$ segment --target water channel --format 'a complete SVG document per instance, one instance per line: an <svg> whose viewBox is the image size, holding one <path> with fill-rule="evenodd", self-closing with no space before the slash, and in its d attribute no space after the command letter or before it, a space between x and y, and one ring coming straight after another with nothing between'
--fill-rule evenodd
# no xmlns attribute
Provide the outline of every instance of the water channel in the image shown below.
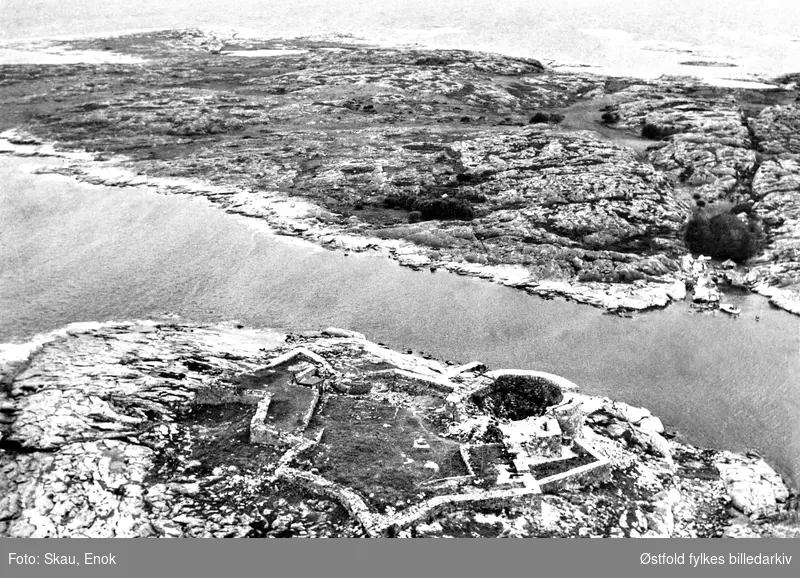
<svg viewBox="0 0 800 578"><path fill-rule="evenodd" d="M249 326L310 329L333 325L352 329L395 348L419 351L460 363L478 359L491 366L538 369L559 374L579 384L584 392L604 395L650 409L691 443L734 450L755 449L796 481L800 470L800 319L773 308L758 296L732 295L727 298L743 310L738 319L721 314L698 314L681 304L628 319L603 314L597 309L560 300L546 301L503 286L441 272L413 272L381 257L335 253L300 240L274 236L255 220L227 214L205 202L188 197L162 196L140 189L90 186L56 175L33 175L30 169L44 159L0 157L0 342L22 341L72 322L158 317L169 312L187 321L212 322L234 319Z"/></svg>

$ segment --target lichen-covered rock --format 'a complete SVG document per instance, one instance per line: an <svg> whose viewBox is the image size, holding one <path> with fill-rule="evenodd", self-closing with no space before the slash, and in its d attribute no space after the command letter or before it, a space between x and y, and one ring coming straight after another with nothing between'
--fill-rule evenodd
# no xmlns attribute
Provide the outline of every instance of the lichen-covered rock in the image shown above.
<svg viewBox="0 0 800 578"><path fill-rule="evenodd" d="M723 481L734 506L745 514L755 519L777 514L779 503L785 502L789 498L789 493L781 478L763 459L755 458L744 458L725 452L717 464Z"/></svg>
<svg viewBox="0 0 800 578"><path fill-rule="evenodd" d="M713 210L759 201L763 186L776 178L785 189L798 174L791 164L775 176L768 163L797 156L797 106L789 89L760 94L710 87L686 78L635 82L547 70L535 60L456 50L389 49L344 42L340 39L265 40L191 31L157 31L120 38L72 40L61 47L118 51L147 60L90 67L6 67L4 83L18 88L47 79L49 90L24 97L24 88L2 96L4 109L25 111L33 98L43 112L26 119L26 130L9 129L0 145L19 154L61 154L52 144L86 151L78 163L53 170L94 183L117 186L150 185L162 191L200 195L232 212L267 220L274 229L347 251L379 251L411 268L434 267L490 279L545 296L559 295L602 308L641 310L665 306L681 294L665 288L685 280L679 261L687 253L681 235L695 199ZM792 235L777 229L785 201L763 204L758 211L778 249L764 254L769 262L797 264L782 246ZM788 272L757 267L750 286L785 287L796 283L794 264ZM548 124L527 124L534 109L547 117ZM267 50L268 58L246 57L248 51ZM135 73L136 86L124 81ZM601 127L600 118L615 120Z"/></svg>
<svg viewBox="0 0 800 578"><path fill-rule="evenodd" d="M336 337L324 332L289 336L268 331L149 323L110 323L71 327L27 348L33 352L25 364L10 364L2 377L12 393L2 407L13 409L8 438L0 452L0 535L20 537L155 537L346 536L381 535L397 525L397 536L424 535L461 536L722 536L729 518L724 497L755 518L785 513L791 500L784 482L762 460L695 448L663 439L660 422L647 410L573 392L575 385L557 376L530 371L473 371L479 363L454 369L434 360L396 353L345 332ZM392 473L379 484L353 488L323 476L327 462L312 461L325 444L325 429L316 431L313 419L289 447L249 443L250 425L261 396L243 390L292 376L282 369L308 364L311 358L322 364L330 374L383 383L360 402L365 413L348 416L355 434L372 418L379 434L398 434L400 447L381 446L390 453L400 451ZM528 487L494 469L493 460L510 460L505 468L528 468L532 462L504 457L501 446L510 452L527 443L539 459L577 457L576 445L564 445L558 419L569 426L576 415L584 425L571 435L595 453L578 459L581 467L600 462L606 475L603 482L577 479L550 490L546 508L535 495L536 481L528 472ZM537 384L540 400L548 404L558 396L541 384L560 381L569 395L546 416L548 435L536 437L523 430L518 441L504 447L502 437L515 422L483 413L468 399L500 378L520 399ZM482 474L482 482L454 468L459 455L470 463L468 446L485 449L473 466ZM376 511L371 495L396 485L407 493ZM790 535L781 524L761 520L746 531L763 535ZM415 424L421 411L428 425L408 440L400 431ZM427 482L416 486L400 474L418 470ZM328 390L322 405L353 397ZM372 447L355 444L341 457L346 460ZM471 501L498 512L487 517ZM287 418L268 409L265 421ZM483 490L497 474L497 489ZM447 414L448 400L461 411ZM548 511L554 512L555 526L547 522ZM286 494L278 480L295 488ZM444 382L452 387L446 396L440 389ZM399 423L393 419L402 409L405 416ZM373 415L382 404L387 412ZM342 519L342 504L350 515Z"/></svg>

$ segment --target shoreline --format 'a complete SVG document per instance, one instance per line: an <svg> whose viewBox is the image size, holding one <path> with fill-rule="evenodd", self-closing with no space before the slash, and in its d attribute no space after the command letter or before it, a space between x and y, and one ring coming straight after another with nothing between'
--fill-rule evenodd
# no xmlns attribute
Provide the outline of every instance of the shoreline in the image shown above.
<svg viewBox="0 0 800 578"><path fill-rule="evenodd" d="M287 536L379 536L391 531L400 537L427 537L456 531L450 508L423 523L416 517L444 499L456 500L456 519L474 516L473 503L508 511L494 518L508 536L698 537L797 536L790 515L797 496L760 457L698 448L664 438L661 423L648 410L577 392L574 385L559 377L534 371L490 370L478 362L460 366L400 353L372 343L359 334L334 328L297 334L220 325L193 325L147 321L72 324L34 343L2 369L7 390L0 402L5 455L17 464L7 480L14 500L6 503L0 534L15 536L167 536L206 537L251 534L253 516L241 508L253 497L244 488L282 481L270 492L269 509L284 511L283 488L301 489L300 503L327 511L342 503L351 515L346 527L300 521ZM474 395L509 375L546 380L561 392L554 410L562 427L579 427L580 447L587 447L599 468L594 475L571 478L540 493L536 481L526 490L500 478L494 482L464 477L431 493L427 503L404 499L391 509L367 490L331 485L324 474L298 461L299 452L325 455L327 434L312 428L303 438L281 433L272 442L251 441L258 413L252 417L250 445L230 446L208 423L199 430L193 424L203 415L227 415L225 403L243 404L249 417L256 401L225 401L228 389L291 361L310 376L309 363L325 368L320 420L339 403L388 404L387 409L414 407L422 399L440 400L419 409L431 422L425 430L430 444L459 442L473 448L486 430L486 415L473 406ZM119 500L110 519L89 512L83 505L102 498L124 480L142 490ZM106 482L88 495L80 482L86 460L97 463L97 474ZM234 516L206 519L204 512L221 498ZM218 438L226 453L184 454L180 447L214 448ZM106 372L85 386L86 361ZM243 451L247 457L231 465L232 478L218 475L228 467L218 460L235 459ZM108 470L102 457L111 451L123 465ZM572 512L578 495L589 508L587 516ZM353 389L365 378L374 384L372 394ZM265 470L251 461L256 450L271 465ZM56 366L61 377L57 388L46 386ZM426 477L432 454L421 471L412 466L408 474ZM271 515L264 531L284 532ZM528 530L513 529L516 515L526 519ZM184 512L170 525L162 515L176 510ZM178 461L165 470L165 457L176 452ZM144 403L154 417L145 417L134 409ZM394 380L378 386L385 372L394 372ZM623 520L634 511L644 512L633 522ZM61 471L73 471L78 483L62 476ZM53 475L34 474L40 466L49 468ZM214 414L203 413L207 403L214 403ZM498 414L498 424L514 424ZM61 416L58 421L47 418L52 411ZM65 500L76 505L65 511ZM49 491L49 501L38 498Z"/></svg>
<svg viewBox="0 0 800 578"><path fill-rule="evenodd" d="M160 135L149 128L173 122L168 111L141 112L123 87L103 89L115 106L91 102L92 111L73 110L37 135L5 129L6 153L27 154L24 149L40 147L38 154L57 154L52 144L82 152L83 164L67 171L80 180L118 186L155 179L155 185L207 198L227 211L261 219L278 232L347 252L374 251L407 267L437 269L487 279L547 298L556 295L620 313L662 308L699 283L712 289L697 300L719 302L718 281L768 296L771 304L800 316L800 291L792 289L797 263L773 262L768 254L753 266L729 270L689 259L680 234L692 203L735 202L747 197L766 208L760 218L780 222L782 209L794 219L795 208L782 191L797 178L792 161L759 159L756 149L765 137L751 138L736 115L750 107L785 101L793 92L787 88L747 92L712 88L697 80L671 78L648 81L545 70L537 61L484 53L402 47L388 48L354 44L352 38L266 40L252 36L234 39L221 32L159 30L142 34L68 40L63 47L145 58L142 70L171 70L173 57L202 67L218 60L223 72L210 75L232 86L204 96L199 118ZM310 89L288 72L291 96L273 96L268 84L265 97L275 112L260 112L257 98L249 104L230 75L230 65L256 72L250 82L264 83L257 73L271 64L290 72L296 65L317 67L323 83ZM380 199L435 198L439 192L477 199L474 221L433 220L404 224L402 211L383 210ZM374 52L389 62L372 89L340 88L337 69L341 53L369 59ZM719 102L696 99L706 110L663 117L660 101L671 92L682 92L682 103L697 91L709 90ZM681 125L669 140L647 140L636 133L648 120ZM422 82L419 95L397 105L396 83L406 84L408 75ZM788 259L795 241L789 222L773 255ZM273 149L284 139L311 150L293 159ZM550 121L520 129L536 104L553 116ZM418 54L444 76L440 79L406 61ZM43 106L12 99L21 119ZM615 123L600 123L592 108L617 111ZM133 143L117 135L118 115L134 119L123 123ZM374 64L361 71L353 64L353 82L364 83ZM513 149L532 146L533 161L519 160ZM265 49L272 55L258 59L235 55ZM435 95L443 83L453 84L445 101ZM268 133L276 133L275 145L257 142ZM743 95L733 109L723 95ZM220 168L193 170L212 159ZM710 122L715 135L710 143L703 133ZM584 176L586 158L599 165ZM467 106L486 116L463 116ZM411 123L402 119L408 113L422 115ZM502 85L518 103L497 91ZM280 157L265 164L258 156ZM26 67L20 64L16 69L24 80ZM246 134L228 136L229 127ZM323 99L332 90L336 100Z"/></svg>
<svg viewBox="0 0 800 578"><path fill-rule="evenodd" d="M0 153L17 158L56 158L77 163L63 169L43 170L41 174L59 174L88 184L112 187L145 187L159 194L175 194L204 199L230 213L256 219L266 225L271 234L302 239L323 248L348 253L361 253L381 256L413 270L443 270L454 274L477 278L521 290L544 299L560 297L578 304L584 304L621 314L662 309L673 303L691 299L684 287L687 283L696 284L699 275L724 275L724 270L710 269L703 260L685 260L683 280L679 277L639 285L578 284L562 281L537 281L521 266L495 266L471 262L431 259L427 248L411 243L358 235L343 228L319 227L316 216L323 208L286 195L275 194L249 206L246 192L196 181L151 177L134 173L124 166L129 159L120 158L97 161L95 155L86 151L58 151L54 143L18 145L11 142L20 136L15 130L0 134ZM747 290L766 298L772 306L800 316L800 301L793 296L759 281L749 283ZM244 196L241 204L229 203L229 198L238 196Z"/></svg>
<svg viewBox="0 0 800 578"><path fill-rule="evenodd" d="M245 165L245 170L231 170L233 164L224 164L219 172L200 174L198 178L185 177L192 172L187 164L192 159L182 155L180 148L175 159L143 161L142 158L121 154L118 149L107 147L120 142L109 138L107 142L91 140L95 137L84 132L86 129L78 123L78 130L67 124L94 113L90 121L100 128L95 131L105 138L104 126L115 126L114 107L106 105L120 96L112 90L105 94L107 100L80 96L83 108L64 109L75 113L72 117L68 114L64 126L58 124L63 118L38 127L43 130L61 131L71 137L80 137L71 141L72 151L57 150L58 139L51 141L35 131L31 134L11 128L0 134L0 153L15 157L46 158L48 155L74 162L62 168L41 172L60 174L86 183L115 187L146 187L157 194L183 194L204 199L231 213L259 219L276 234L313 242L317 246L348 253L368 253L397 261L402 267L441 270L491 281L547 298L555 296L622 314L666 307L672 302L686 299L687 285L695 285L695 296L699 287L712 296L716 292L716 299L710 297L703 300L712 304L720 302L719 286L726 284L768 296L772 305L800 316L800 298L797 291L781 290L774 283L782 274L784 279L792 279L792 262L773 259L795 240L791 227L797 222L790 213L788 223L775 223L776 235L783 244L753 264L752 275L740 268L726 268L722 264L711 268L705 259L694 259L678 248L678 221L671 221L670 229L653 232L652 228L642 228L641 233L652 241L657 250L650 248L644 259L638 250L615 250L615 243L602 238L603 227L610 222L630 235L641 220L657 223L663 216L674 218L685 208L686 199L691 197L685 190L674 193L671 182L659 173L674 170L661 152L671 147L671 155L683 152L679 147L699 146L700 149L708 143L697 139L691 131L711 117L727 131L730 111L716 104L698 118L691 118L686 132L691 138L662 141L658 148L647 148L644 154L651 165L663 167L659 170L643 168L642 164L627 152L602 143L597 135L585 134L574 129L512 127L512 124L503 125L505 115L512 114L518 123L531 112L531 107L514 109L510 113L494 111L485 102L475 106L476 110L491 110L495 116L481 124L471 133L459 131L458 139L468 135L462 147L462 142L445 146L439 143L447 133L429 128L445 117L441 112L433 112L424 121L394 129L382 127L375 129L374 120L362 121L377 113L370 111L383 101L373 95L357 100L359 109L352 108L352 102L338 103L330 109L350 111L344 113L365 123L355 132L358 138L375 142L393 131L395 136L408 137L400 153L384 151L363 160L358 154L343 154L344 161L315 160L317 165L297 171L290 187L282 181L282 173L295 169L276 163L264 170L264 165ZM36 338L38 340L0 349L0 354L19 358L21 355L43 364L42 368L47 369L47 355L66 356L68 364L74 361L69 348L61 350L61 345L72 344L78 348L89 347L81 352L89 362L109 363L109 375L117 375L121 380L132 380L132 388L116 397L100 390L95 397L69 384L51 389L46 376L28 375L8 401L0 401L0 426L8 426L10 432L24 415L12 444L3 446L3 455L16 455L16 450L47 447L47 451L34 451L35 456L19 460L19 477L14 481L17 496L31 489L46 496L44 486L38 489L29 476L40 467L38 454L56 449L57 472L68 471L83 451L99 464L98 470L103 482L114 490L123 477L114 456L121 456L137 477L137 488L147 492L146 502L155 506L152 519L144 520L138 512L141 496L130 495L131 503L118 504L124 506L123 520L114 517L114 529L111 522L103 522L80 505L77 512L65 512L59 496L58 504L38 499L35 504L24 504L52 521L35 520L29 514L14 512L7 516L0 513L0 534L11 531L23 535L56 535L59 515L75 522L68 530L79 535L168 535L203 536L203 535L225 535L227 531L238 535L260 522L265 533L292 530L292 522L276 526L276 519L258 522L233 497L241 486L216 487L225 470L198 473L196 460L180 454L180 475L174 479L167 473L173 467L162 452L175 447L179 440L195 439L196 432L188 425L201 418L187 416L181 413L188 408L194 412L199 385L209 386L212 373L205 374L212 366L240 377L269 368L274 361L272 353L283 352L282 355L309 347L313 355L303 354L319 367L360 358L362 351L376 351L363 337L343 330L279 335L268 330L235 329L225 325L212 326L154 322L79 323ZM632 502L620 506L627 521L613 519L613 527L596 526L593 528L599 535L646 535L652 531L657 536L676 534L683 537L697 537L698 535L764 535L763 532L784 532L785 528L776 529L774 516L789 514L783 509L788 501L797 500L797 492L775 482L775 473L761 459L717 450L707 450L667 440L650 411L585 395L580 404L592 418L586 425L586 436L610 452L603 458L587 450L596 463L607 459L613 472L621 477L615 483L644 476L645 481L660 489L658 492L648 490L646 503L660 514L653 517ZM370 163L387 165L394 163L411 173L412 179L430 176L413 164L426 162L436 154L460 153L459 172L453 172L448 181L437 181L437 186L457 184L446 189L445 198L459 187L474 187L479 193L497 179L500 202L492 206L488 215L479 216L479 225L439 221L412 223L395 217L393 221L369 222L369 211L381 213L380 198L397 190L405 191L402 178L391 182L395 189L386 190L392 175ZM591 178L584 179L581 173L592 165L582 165L582 157L592 157L601 166L619 164L619 178L637 182L634 195L612 195L586 203L587 210L576 214L581 223L563 224L571 219L570 208L584 201L568 198L568 202L555 203L556 211L544 215L526 212L527 207L520 207L521 199L504 197L510 187L531 175L524 166L509 178L509 166L518 153L515 149L522 142L536 145L528 149L522 147L523 155L529 154L541 162L543 149L555 161L535 167L533 173L556 171L556 179L571 179L581 193L596 192ZM727 199L726 195L750 194L753 198L770 196L781 207L791 207L791 195L782 196L787 191L790 193L793 181L797 177L794 152L776 153L774 158L753 160L751 182L740 176L738 167L734 178L731 177L733 161L755 158L754 146L745 136L736 136L742 140L733 143L723 142L727 137L713 142L714 150L723 150L726 156L720 165L698 165L700 177L689 175L687 179L698 178L694 185L704 199ZM329 499L332 493L358 523L347 527L344 535L378 534L388 529L392 521L402 520L402 532L413 532L409 535L436 535L450 532L448 524L456 524L448 515L443 518L438 530L433 524L418 524L393 511L379 511L363 491L358 500L349 498L346 486L333 489L316 473L290 460L282 462L287 454L275 456L275 469L269 476L247 471L246 460L233 466L237 484L246 486L276 480L304 480L316 488L326 488L321 494ZM367 360L375 364L374 372L364 374L371 379L385 371L394 371L401 381L413 378L414 387L408 386L412 392L416 388L436 399L438 388L446 386L463 393L459 402L465 404L463 411L475 411L469 404L472 389L461 389L465 382L471 387L486 384L482 381L493 372L476 369L479 364L469 364L470 368L452 374L450 365L391 352L379 355L382 361ZM584 272L592 263L603 261L603 267L617 267L617 270L631 271L620 264L636 263L638 266L647 261L645 265L653 270L632 283L576 282L577 276L563 280L547 279L548 272L536 277L531 269L550 262L578 262L574 269ZM535 513L537 532L580 536L578 528L586 519L570 518L570 525L561 528L555 521L554 511L563 517L572 510L582 490L566 490L569 499L562 501L562 495L548 496L538 503L539 511ZM176 141L193 153L198 139L210 151L226 150L220 157L225 163L239 162L238 157L248 161L249 150L223 136L217 140L203 140L205 135L176 138L169 133L155 144L146 142L141 147L155 149L157 144L165 142L170 146ZM632 90L619 101L620 124L637 127L636 123L655 118L648 107L661 96L665 86L647 85L653 99L631 97ZM235 503L236 519L213 522L213 528L201 519L210 512L205 488L225 489L223 496ZM64 409L60 401L49 396L80 399L69 411L74 419L62 428L57 424L51 426L34 416L42 406L47 411ZM522 63L513 59L497 59L491 55L480 55L480 65L499 68L501 75L528 77L518 71ZM530 242L515 239L529 236L548 249L563 252L556 259L545 253L529 258L527 266L515 252ZM649 204L620 220L611 216L638 197L657 193ZM427 51L424 59L431 59L420 66L451 67L453 51ZM385 402L415 404L419 394L399 393L388 386L386 397L373 398ZM362 196L354 202L348 195L353 186L368 192L371 199L368 210L351 208L361 202ZM336 392L349 395L353 386L352 376L342 370L332 382L344 389ZM343 197L317 196L316 198L305 193L333 185L346 191ZM81 494L77 486L68 484L66 480L48 480L46 484L62 484L60 487L90 503L94 499ZM179 523L167 524L161 514L176 505L184 510ZM257 188L248 180L251 171L259 170L267 175L263 179L273 178L269 185ZM111 362L93 349L93 343L114 342ZM700 511L713 514L707 529L694 526L691 520ZM411 242L407 238L438 239L446 247L422 246ZM403 135L403 130L420 130L420 125L440 139ZM582 76L558 77L564 83L558 90L571 91L570 84L584 81ZM609 482L599 478L587 483L601 494ZM300 127L309 135L318 122L318 112L307 113L312 128ZM588 151L576 154L577 161L559 149L587 147ZM281 136L290 135L292 129L283 129L271 120L264 132L284 130ZM77 384L85 378L78 364L69 365ZM514 240L508 244L492 245L495 232ZM5 368L6 382L12 386L19 370ZM726 505L738 503L741 514L749 514L751 519L733 515ZM160 478L148 491L148 473L158 470ZM184 56L191 63L215 58L204 53L203 56ZM526 221L546 224L531 235ZM198 439L204 439L202 443L214 443L202 437L210 424L202 421ZM470 145L490 151L483 158L472 152ZM493 265L491 261L505 255L510 260L520 261ZM426 101L419 109L433 105L454 106L452 103L441 104L438 100ZM779 211L773 207L763 212L764 218L773 218ZM518 530L510 530L509 520L495 521L513 535ZM481 96L492 96L493 85L477 91ZM592 222L595 212L607 219L599 226ZM550 106L550 110L567 110L562 106L569 98L555 102L558 106ZM95 152L80 147L82 138L94 146ZM154 410L160 418L142 418L143 412ZM319 106L319 96L314 92L308 106ZM213 148L220 144L236 144L236 149ZM499 494L480 494L479 498L494 500ZM579 230L581 226L594 225L591 234ZM390 58L389 66L409 67L408 63L399 64ZM440 229L447 231L448 238L434 237ZM264 155L264 150L274 155L277 147L255 151ZM437 414L453 409L443 405L437 408ZM79 475L91 479L94 474L81 470ZM356 383L363 377L359 370L354 370ZM602 178L613 178L615 172L601 173ZM216 184L205 176L212 176L226 184ZM543 485L536 482L525 486L526 490ZM456 67L474 65L456 60ZM322 528L326 532L339 531L334 526ZM359 514L362 503L371 511ZM297 522L308 535L309 525ZM670 209L660 213L662 200ZM591 510L593 494L584 505ZM618 516L618 511L605 511L604 515ZM11 360L11 366L15 365L13 359L0 357L0 363ZM476 228L482 228L484 237L475 235ZM168 344L159 344L157 338L166 337ZM580 450L578 452L580 459L591 460ZM157 106L173 106L165 99ZM153 120L148 116L142 117L144 125ZM134 137L142 127L133 125ZM310 153L303 153L307 160L316 158ZM429 500L454 494L437 494ZM385 119L394 114L394 108L385 114ZM135 110L123 101L123 109ZM310 506L304 500L299 511ZM249 407L256 404L236 399ZM457 115L449 120L463 123ZM572 168L572 173L563 171L565 165ZM298 62L289 60L288 70ZM348 139L355 133L342 131ZM458 101L459 108L471 101ZM103 494L102 500L117 500ZM524 65L534 69L537 67L526 61ZM598 243L601 250L594 249L591 243ZM325 363L320 362L314 355L324 357ZM305 365L301 372L304 376L309 369ZM391 74L389 80L396 81L398 76ZM401 506L393 503L400 511L409 504ZM468 436L460 441L476 441ZM325 176L325 172L335 173L334 177ZM29 376L33 385L25 385ZM324 178L315 181L320 172ZM418 183L426 183L424 178L418 179ZM440 178L440 173L433 173L433 177ZM248 444L247 451L256 451ZM149 175L148 167L156 169ZM156 394L147 389L154 386ZM311 179L304 185L302 178ZM511 493L520 497L524 492ZM456 106L452 110L463 114ZM474 252L480 246L484 252ZM192 333L203 336L195 339ZM424 78L425 73L414 72ZM207 161L210 157L196 157ZM187 49L193 55L195 48ZM513 507L520 505L512 500ZM639 107L644 106L646 114Z"/></svg>
<svg viewBox="0 0 800 578"><path fill-rule="evenodd" d="M231 37L246 39L273 41L295 41L299 40L341 42L398 50L453 50L492 54L514 58L537 58L537 54L522 54L518 52L467 44L445 45L421 38L403 40L402 34L390 39L386 38L387 31L375 31L371 37L364 31L291 33L266 35L259 29L237 26L215 26L205 25L184 27L150 27L88 32L79 34L61 34L0 38L0 50L13 45L60 43L68 44L84 40L154 34L175 31L193 32L197 31L222 38ZM594 75L604 77L633 79L651 81L664 77L685 78L715 86L732 88L737 85L726 85L725 82L742 83L741 89L753 84L750 88L775 88L774 84L757 85L779 77L798 73L796 69L786 68L769 72L761 70L737 71L738 65L728 62L731 58L717 55L706 57L689 63L679 62L683 69L665 69L656 73L642 68L615 68L614 66L571 61L557 58L542 58L549 68L565 70L570 73ZM649 44L638 39L631 46L643 45L642 50L669 53L675 52L692 54L692 44L670 49L669 42L664 43L654 40ZM437 33L457 32L461 29L438 26L429 31L429 37L436 37ZM715 75L720 67L727 68L732 77L728 78ZM580 30L591 35L592 30ZM617 31L625 35L632 35L628 32ZM731 57L735 61L742 57Z"/></svg>

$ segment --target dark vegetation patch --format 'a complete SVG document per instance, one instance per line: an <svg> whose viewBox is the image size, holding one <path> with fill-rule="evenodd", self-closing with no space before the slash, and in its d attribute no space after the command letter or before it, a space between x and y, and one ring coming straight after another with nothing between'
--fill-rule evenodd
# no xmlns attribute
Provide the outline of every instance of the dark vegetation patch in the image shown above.
<svg viewBox="0 0 800 578"><path fill-rule="evenodd" d="M382 512L389 506L398 509L404 509L410 500L414 502L434 494L438 491L420 488L420 483L441 478L464 474L466 470L457 456L459 445L431 434L423 422L423 417L413 415L410 411L381 401L331 395L313 419L311 428L325 427L325 432L312 457L312 465L325 477L358 491L371 506ZM414 441L423 438L430 446L429 450L414 448ZM438 471L423 466L430 461L440 466Z"/></svg>
<svg viewBox="0 0 800 578"><path fill-rule="evenodd" d="M277 460L281 454L270 446L254 445L249 444L249 426L256 406L245 404L229 404L221 406L195 406L192 412L182 424L193 432L193 439L190 460L197 460L201 462L198 473L202 475L210 475L212 470L218 466L228 467L232 465L243 471L257 471L272 460Z"/></svg>
<svg viewBox="0 0 800 578"><path fill-rule="evenodd" d="M529 119L529 124L540 124L544 123L551 124L557 124L564 120L564 115L562 114L550 112L538 111Z"/></svg>
<svg viewBox="0 0 800 578"><path fill-rule="evenodd" d="M685 238L687 245L692 252L710 256L719 259L732 259L738 262L743 262L758 252L764 239L763 230L757 219L751 218L745 222L734 214L728 213L721 213L711 217L702 212L697 212L689 222L686 229Z"/></svg>
<svg viewBox="0 0 800 578"><path fill-rule="evenodd" d="M257 404L259 399L254 396L247 396L248 392L259 391L264 391L273 393L267 415L267 423L282 431L291 432L295 431L300 422L303 415L310 409L314 396L313 388L301 385L295 381L295 375L303 369L312 366L308 363L303 361L291 361L274 368L266 368L247 374L240 374L228 378L232 393L226 395L226 399L233 395L247 398L251 404ZM205 395L198 401L209 403ZM306 379L312 380L317 378L310 377Z"/></svg>
<svg viewBox="0 0 800 578"><path fill-rule="evenodd" d="M496 379L490 392L481 396L474 395L472 400L480 409L487 411L499 417L503 417L513 420L519 420L534 416L542 416L548 407L559 404L563 399L563 394L558 386L533 377L521 375L503 375Z"/></svg>
<svg viewBox="0 0 800 578"><path fill-rule="evenodd" d="M716 455L714 451L710 450L694 450L687 452L679 447L674 451L674 458L677 465L678 463L677 474L683 478L703 480L716 480L720 479L720 473L714 462Z"/></svg>
<svg viewBox="0 0 800 578"><path fill-rule="evenodd" d="M279 458L281 453L270 446L249 444L249 424L256 409L255 405L243 403L229 403L209 405L195 403L176 421L180 426L178 433L171 437L168 444L156 452L151 477L154 482L171 480L182 471L183 465L195 460L201 463L189 472L199 476L209 476L218 465L224 469L234 466L244 472L257 473L262 471Z"/></svg>
<svg viewBox="0 0 800 578"><path fill-rule="evenodd" d="M367 377L376 384L382 384L388 387L392 392L403 393L413 397L432 395L438 395L438 393L426 384L392 372L374 374Z"/></svg>
<svg viewBox="0 0 800 578"><path fill-rule="evenodd" d="M389 195L384 200L384 208L399 208L418 213L418 220L472 220L474 216L473 206L469 200L462 198L429 198L411 195Z"/></svg>
<svg viewBox="0 0 800 578"><path fill-rule="evenodd" d="M648 122L643 125L641 132L641 137L653 140L663 140L680 131L674 127L666 126Z"/></svg>
<svg viewBox="0 0 800 578"><path fill-rule="evenodd" d="M481 479L483 485L490 486L496 482L499 472L498 466L504 465L508 466L512 464L511 456L506 450L504 444L500 443L488 443L471 447L467 453L472 470L477 477Z"/></svg>
<svg viewBox="0 0 800 578"><path fill-rule="evenodd" d="M436 143L424 142L426 143L412 143L404 145L403 144L403 148L410 151L427 153L438 152L446 152L449 148L445 145Z"/></svg>
<svg viewBox="0 0 800 578"><path fill-rule="evenodd" d="M617 124L621 119L619 112L616 110L612 109L604 112L601 116L602 122L608 125Z"/></svg>
<svg viewBox="0 0 800 578"><path fill-rule="evenodd" d="M273 394L267 414L267 423L283 431L294 432L301 423L302 418L310 409L313 402L314 394L314 389L294 384L275 384L265 388Z"/></svg>
<svg viewBox="0 0 800 578"><path fill-rule="evenodd" d="M634 83L630 80L626 79L613 78L605 80L605 91L610 94L616 93L626 89Z"/></svg>

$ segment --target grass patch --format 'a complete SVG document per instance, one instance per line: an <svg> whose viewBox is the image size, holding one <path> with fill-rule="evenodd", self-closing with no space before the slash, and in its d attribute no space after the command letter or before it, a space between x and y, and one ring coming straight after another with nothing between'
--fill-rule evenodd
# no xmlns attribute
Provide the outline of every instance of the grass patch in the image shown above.
<svg viewBox="0 0 800 578"><path fill-rule="evenodd" d="M470 466L477 477L482 478L490 485L494 483L498 476L498 466L503 465L512 465L511 457L506 450L502 443L490 443L471 447L467 453L469 458Z"/></svg>
<svg viewBox="0 0 800 578"><path fill-rule="evenodd" d="M388 506L402 510L410 501L414 502L435 494L436 490L419 488L421 483L440 478L466 474L466 468L457 456L459 447L457 443L437 437L428 430L420 417L405 409L376 400L331 396L312 422L312 427L325 426L325 433L312 458L312 466L318 468L321 475L351 488L360 493L371 506L381 512ZM429 450L414 448L414 441L423 437L430 446ZM429 461L438 465L438 471L425 466Z"/></svg>
<svg viewBox="0 0 800 578"><path fill-rule="evenodd" d="M220 405L195 405L180 424L191 432L193 441L188 460L198 460L201 464L193 473L201 476L210 475L213 469L219 466L223 467L236 466L241 470L251 472L258 471L280 457L280 452L276 452L271 446L257 445L249 445L249 426L256 409L255 405L235 403Z"/></svg>

